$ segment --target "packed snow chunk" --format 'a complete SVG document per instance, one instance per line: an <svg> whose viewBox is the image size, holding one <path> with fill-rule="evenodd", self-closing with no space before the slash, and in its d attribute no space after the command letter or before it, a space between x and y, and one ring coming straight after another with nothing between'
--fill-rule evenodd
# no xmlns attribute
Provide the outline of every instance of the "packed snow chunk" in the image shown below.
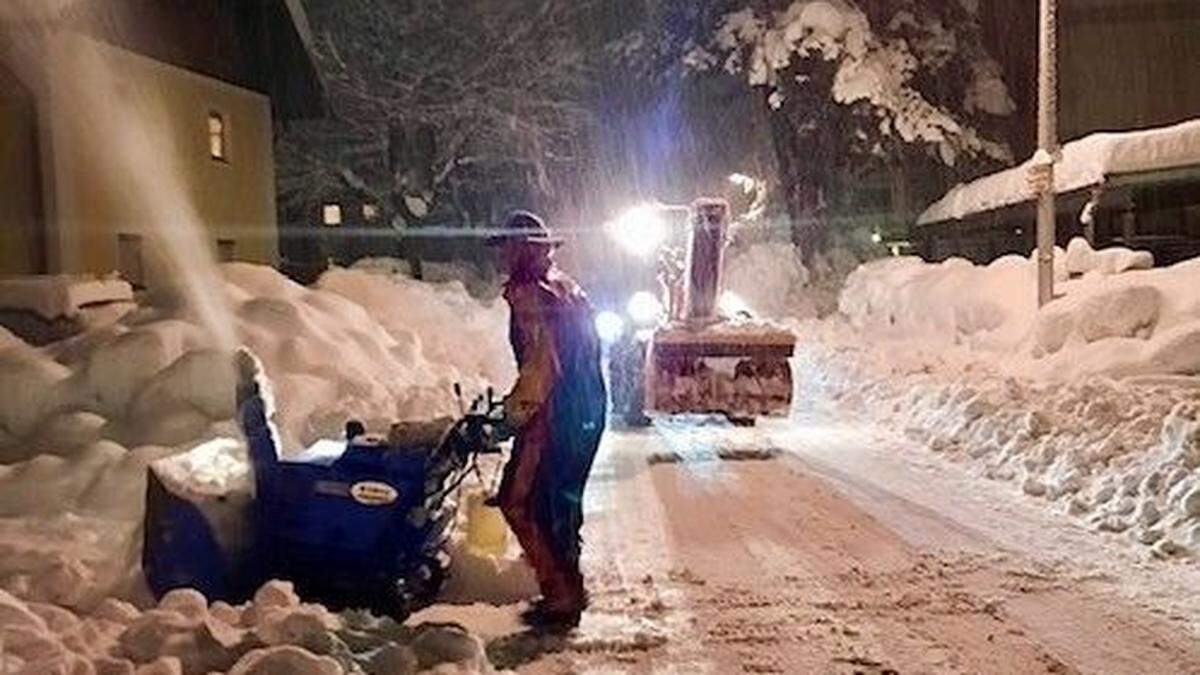
<svg viewBox="0 0 1200 675"><path fill-rule="evenodd" d="M111 597L100 602L92 612L92 616L99 619L126 626L130 625L140 617L141 613L133 604Z"/></svg>
<svg viewBox="0 0 1200 675"><path fill-rule="evenodd" d="M299 607L301 603L299 596L295 591L294 584L288 581L278 580L270 580L258 589L255 594L253 600L255 608L281 608L285 609Z"/></svg>
<svg viewBox="0 0 1200 675"><path fill-rule="evenodd" d="M176 612L191 620L202 620L207 614L208 603L203 594L193 589L186 588L170 590L159 602L159 609Z"/></svg>
<svg viewBox="0 0 1200 675"><path fill-rule="evenodd" d="M24 627L40 632L44 632L49 629L44 620L35 613L23 602L4 590L0 590L0 629L5 629L11 627Z"/></svg>
<svg viewBox="0 0 1200 675"><path fill-rule="evenodd" d="M246 620L252 623L257 636L267 645L297 644L321 652L331 649L332 634L342 627L341 619L320 605L301 603L291 582L272 580L263 585L256 593L251 607L246 616Z"/></svg>
<svg viewBox="0 0 1200 675"><path fill-rule="evenodd" d="M298 647L292 646L277 646L251 651L241 658L229 671L229 675L328 675L342 675L345 671L337 661L327 656L318 656Z"/></svg>
<svg viewBox="0 0 1200 675"><path fill-rule="evenodd" d="M34 431L38 422L55 408L62 395L58 385L70 377L69 369L47 358L13 351L0 352L0 391L7 392L0 400L0 429L13 436L20 438L27 436Z"/></svg>
<svg viewBox="0 0 1200 675"><path fill-rule="evenodd" d="M1151 269L1154 265L1153 255L1145 251L1135 251L1120 247L1114 247L1098 251L1092 248L1089 242L1081 237L1076 237L1069 242L1066 252L1065 265L1070 276L1082 276L1093 272L1103 275L1113 275L1132 270Z"/></svg>
<svg viewBox="0 0 1200 675"><path fill-rule="evenodd" d="M72 454L79 448L102 440L107 420L103 417L94 413L77 411L60 413L44 419L36 439L36 445L43 452L54 454Z"/></svg>
<svg viewBox="0 0 1200 675"><path fill-rule="evenodd" d="M1161 304L1161 293L1154 287L1126 285L1098 292L1086 298L1078 309L1078 329L1081 336L1086 342L1093 342L1112 337L1150 337L1157 323Z"/></svg>
<svg viewBox="0 0 1200 675"><path fill-rule="evenodd" d="M154 376L136 398L131 413L135 419L145 419L177 410L182 406L191 406L211 420L228 419L234 415L234 375L232 362L228 353L215 350L195 350L185 354Z"/></svg>
<svg viewBox="0 0 1200 675"><path fill-rule="evenodd" d="M190 349L203 347L207 341L198 327L184 322L171 320L158 322L137 328L101 344L90 354L85 369L89 390L97 407L94 411L114 419L124 418L131 401L149 382L153 377Z"/></svg>
<svg viewBox="0 0 1200 675"><path fill-rule="evenodd" d="M1163 332L1155 336L1148 350L1147 359L1149 365L1148 372L1187 375L1200 375L1200 321L1194 321Z"/></svg>
<svg viewBox="0 0 1200 675"><path fill-rule="evenodd" d="M224 497L235 493L248 495L252 486L252 473L246 448L240 440L229 438L216 438L200 444L186 452L163 458L154 462L152 466L156 476L172 491L180 495L197 496Z"/></svg>
<svg viewBox="0 0 1200 675"><path fill-rule="evenodd" d="M424 624L417 627L417 634L412 644L421 668L426 669L445 663L457 664L468 672L487 672L490 668L483 642L460 626L453 624Z"/></svg>

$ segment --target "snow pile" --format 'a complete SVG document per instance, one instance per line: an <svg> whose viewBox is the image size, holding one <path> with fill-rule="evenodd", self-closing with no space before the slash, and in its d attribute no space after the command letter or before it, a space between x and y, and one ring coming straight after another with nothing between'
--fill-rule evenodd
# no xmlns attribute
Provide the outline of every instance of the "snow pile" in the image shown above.
<svg viewBox="0 0 1200 675"><path fill-rule="evenodd" d="M799 249L789 243L759 242L740 249L732 249L727 253L724 274L724 287L744 300L756 314L771 317L795 313L805 302L806 287L809 281L809 275L801 260Z"/></svg>
<svg viewBox="0 0 1200 675"><path fill-rule="evenodd" d="M1056 257L1059 297L1040 311L1036 305L1036 270L1032 261L1012 255L982 267L960 259L932 265L915 258L895 258L868 263L850 275L840 301L841 317L801 325L797 399L821 406L832 401L907 435L952 459L972 464L983 477L1015 482L1025 494L1055 502L1068 516L1083 518L1091 528L1149 546L1158 557L1171 557L1200 546L1200 316L1200 259L1154 270L1149 255L1124 249L1093 250L1081 239Z"/></svg>
<svg viewBox="0 0 1200 675"><path fill-rule="evenodd" d="M489 274L477 264L463 261L437 262L421 261L421 281L433 284L458 284L473 297L484 300L491 300L499 297L502 291L503 279L499 274ZM415 278L410 264L404 260L387 257L369 257L359 259L352 264L350 269L392 276L400 276L411 280Z"/></svg>
<svg viewBox="0 0 1200 675"><path fill-rule="evenodd" d="M109 592L131 593L136 585L136 532L141 520L147 463L209 439L238 436L232 421L234 381L232 363L185 310L147 306L112 326L38 349L0 332L0 390L21 394L0 397L0 586L21 596L85 607ZM316 290L299 286L271 269L242 263L223 266L226 299L238 335L263 361L274 385L286 450L296 451L320 437L339 436L346 418L356 417L381 430L394 420L429 418L458 412L451 387L458 381L471 393L492 385L502 392L516 375L506 341L507 311L503 303L482 304L469 298L459 286L436 286L344 270L331 271Z"/></svg>
<svg viewBox="0 0 1200 675"><path fill-rule="evenodd" d="M894 258L868 263L850 275L840 301L841 312L854 327L885 338L962 346L994 355L1008 374L1063 379L1088 375L1190 375L1200 373L1200 300L1193 289L1200 287L1200 261L1188 261L1169 268L1145 269L1153 263L1148 254L1121 249L1091 250L1083 240L1073 241L1065 255L1056 256L1059 298L1040 311L1036 307L1036 268L1031 261L1013 255L982 267L958 258L932 265L915 258Z"/></svg>
<svg viewBox="0 0 1200 675"><path fill-rule="evenodd" d="M494 673L480 640L455 626L425 623L411 628L361 612L334 614L320 606L301 603L289 582L271 581L258 590L252 602L237 607L220 602L209 603L200 593L189 589L171 591L153 608L142 611L127 603L108 598L90 612L77 614L50 604L23 601L0 590L0 673L123 673L142 675L202 675L206 673L252 674L339 675L343 673L407 673L436 668L439 672Z"/></svg>
<svg viewBox="0 0 1200 675"><path fill-rule="evenodd" d="M1065 516L1083 519L1092 529L1146 545L1160 558L1200 549L1200 383L1194 378L1138 378L1121 381L1098 377L1040 383L1003 374L994 356L958 347L910 341L878 341L839 320L801 325L798 401L819 407L835 401L841 414L852 411L886 428L898 430L952 460L971 464L982 477L1014 482L1024 494L1053 502Z"/></svg>
<svg viewBox="0 0 1200 675"><path fill-rule="evenodd" d="M1172 126L1129 132L1093 134L1066 144L1062 147L1061 158L1055 165L1055 189L1060 195L1104 183L1107 177L1115 175L1198 165L1200 161L1200 118ZM918 219L919 224L961 219L970 215L1032 200L1035 194L1028 180L1029 171L1037 159L1032 158L1020 166L983 177L973 182L956 186L926 210Z"/></svg>
<svg viewBox="0 0 1200 675"><path fill-rule="evenodd" d="M130 284L118 278L101 278L83 275L32 275L0 278L0 310L20 310L33 312L48 320L77 315L82 307L93 304L124 301L129 302L133 300L133 290Z"/></svg>

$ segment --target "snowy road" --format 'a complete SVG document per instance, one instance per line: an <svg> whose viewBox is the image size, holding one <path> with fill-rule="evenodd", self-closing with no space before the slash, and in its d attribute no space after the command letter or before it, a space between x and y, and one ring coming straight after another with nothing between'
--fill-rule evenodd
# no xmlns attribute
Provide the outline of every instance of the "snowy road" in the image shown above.
<svg viewBox="0 0 1200 675"><path fill-rule="evenodd" d="M1200 672L1200 648L1192 638L1196 575L1191 566L1144 561L1122 547L1060 524L1035 507L1000 493L1010 487L973 480L929 456L867 432L811 420L756 429L676 425L610 436L590 487L586 553L594 607L575 636L557 642L490 627L491 652L498 665L533 673L586 672L786 672L1143 673ZM780 449L779 455L768 459L747 450Z"/></svg>

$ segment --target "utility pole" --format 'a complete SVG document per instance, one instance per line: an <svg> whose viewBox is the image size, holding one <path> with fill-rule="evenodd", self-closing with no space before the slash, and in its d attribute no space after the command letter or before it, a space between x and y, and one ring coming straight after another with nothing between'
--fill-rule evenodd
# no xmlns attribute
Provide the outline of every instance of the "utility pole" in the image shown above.
<svg viewBox="0 0 1200 675"><path fill-rule="evenodd" d="M1038 158L1033 169L1040 174L1036 183L1039 188L1037 214L1038 307L1042 307L1054 298L1054 249L1056 241L1056 219L1054 165L1058 157L1057 102L1057 0L1040 0L1040 24Z"/></svg>

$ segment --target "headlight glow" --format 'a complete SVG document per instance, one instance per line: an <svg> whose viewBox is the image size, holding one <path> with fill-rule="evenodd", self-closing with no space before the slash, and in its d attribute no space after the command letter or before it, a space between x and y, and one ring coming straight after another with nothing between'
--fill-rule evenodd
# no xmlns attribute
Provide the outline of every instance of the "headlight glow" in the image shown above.
<svg viewBox="0 0 1200 675"><path fill-rule="evenodd" d="M608 231L621 247L639 256L650 256L658 249L667 237L667 227L662 214L662 208L653 204L645 204L633 208L607 224Z"/></svg>
<svg viewBox="0 0 1200 675"><path fill-rule="evenodd" d="M609 311L602 311L595 316L595 326L601 340L605 343L611 344L619 339L624 332L625 326L624 320L616 313Z"/></svg>
<svg viewBox="0 0 1200 675"><path fill-rule="evenodd" d="M630 298L626 308L629 315L635 324L644 326L657 323L663 314L664 308L662 304L654 294L646 291L639 291Z"/></svg>

